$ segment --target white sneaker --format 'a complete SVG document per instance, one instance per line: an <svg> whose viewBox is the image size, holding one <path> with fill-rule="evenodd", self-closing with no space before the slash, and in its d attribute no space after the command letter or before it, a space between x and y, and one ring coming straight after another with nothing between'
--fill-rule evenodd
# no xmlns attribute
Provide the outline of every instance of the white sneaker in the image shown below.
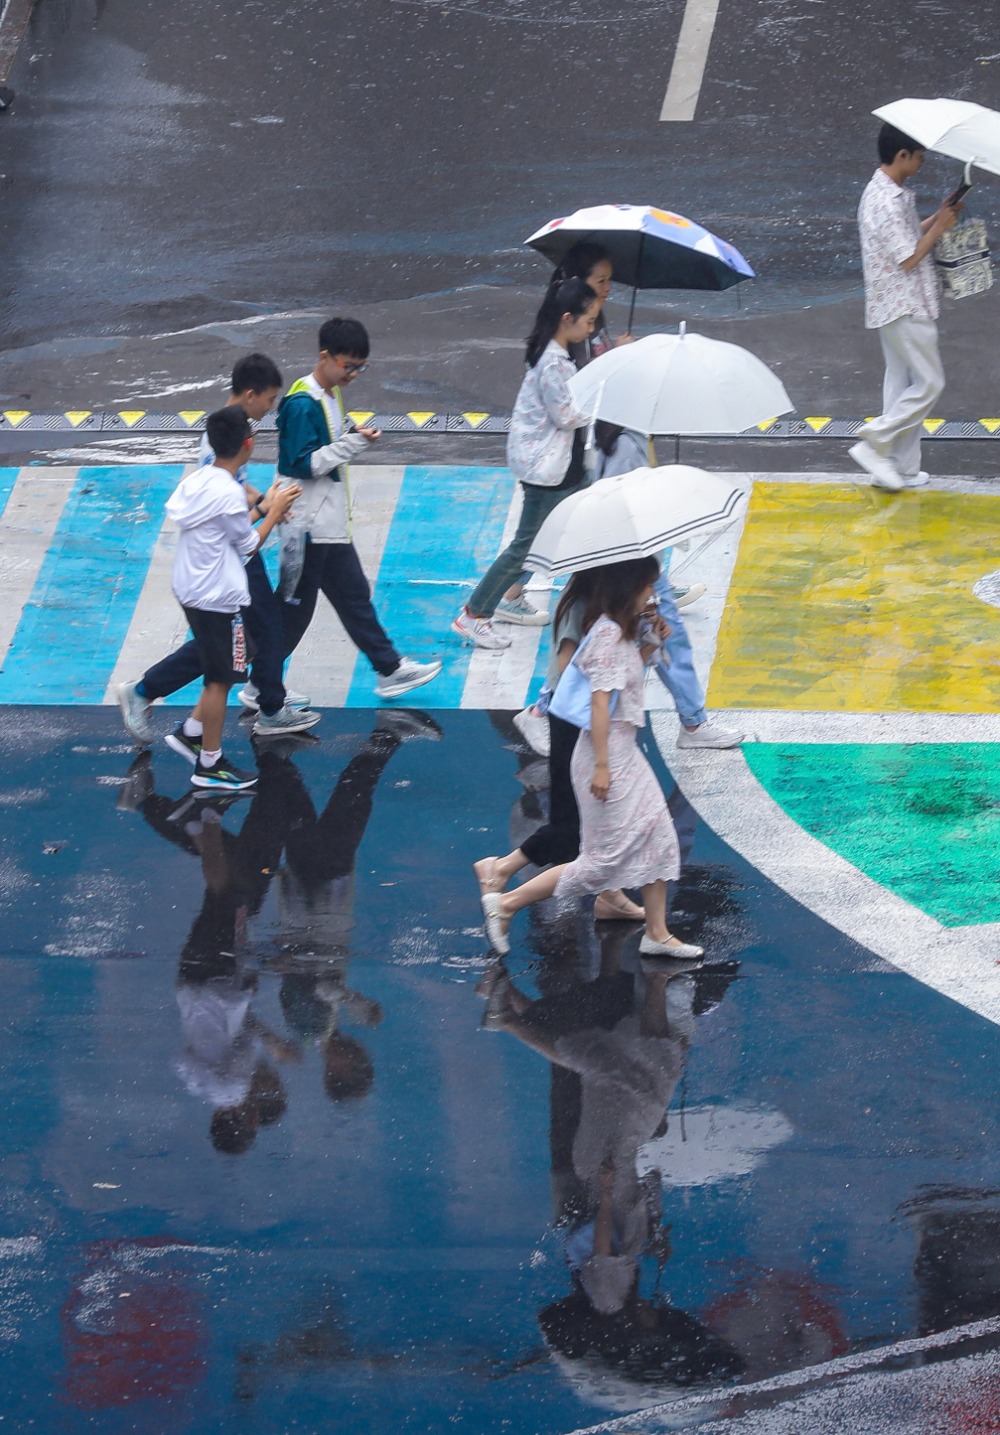
<svg viewBox="0 0 1000 1435"><path fill-rule="evenodd" d="M728 749L738 746L744 739L744 734L734 729L726 728L710 720L706 720L694 729L689 729L681 725L676 744L679 749L695 748L710 749Z"/></svg>
<svg viewBox="0 0 1000 1435"><path fill-rule="evenodd" d="M514 600L503 599L498 603L492 620L510 624L524 626L545 626L550 622L550 616L547 611L535 609L523 593Z"/></svg>
<svg viewBox="0 0 1000 1435"><path fill-rule="evenodd" d="M874 486L893 491L901 491L905 485L904 480L889 459L881 455L866 441L862 440L855 444L848 450L848 454L854 462L872 476Z"/></svg>
<svg viewBox="0 0 1000 1435"><path fill-rule="evenodd" d="M148 699L136 694L137 681L127 681L117 687L117 696L125 727L132 738L141 746L148 746L153 743L155 736L152 720L152 707Z"/></svg>
<svg viewBox="0 0 1000 1435"><path fill-rule="evenodd" d="M490 621L484 618L474 618L464 607L452 622L451 627L453 631L482 649L493 650L505 649L511 646L511 639L497 632Z"/></svg>
<svg viewBox="0 0 1000 1435"><path fill-rule="evenodd" d="M901 475L903 487L909 489L925 486L929 484L930 478L928 471L920 470L917 474L911 475Z"/></svg>
<svg viewBox="0 0 1000 1435"><path fill-rule="evenodd" d="M296 708L287 703L272 716L259 712L252 731L255 737L278 737L306 731L320 722L321 714L308 709Z"/></svg>
<svg viewBox="0 0 1000 1435"><path fill-rule="evenodd" d="M684 588L673 588L673 594L675 603L678 609L682 609L692 605L705 595L708 591L706 585L700 583L696 583Z"/></svg>
<svg viewBox="0 0 1000 1435"><path fill-rule="evenodd" d="M238 700L247 710L255 712L259 710L259 690L249 681L238 694ZM310 697L286 688L285 705L291 708L308 708L310 703Z"/></svg>
<svg viewBox="0 0 1000 1435"><path fill-rule="evenodd" d="M376 685L376 693L381 698L392 698L400 696L416 688L429 682L441 672L442 662L437 660L426 663L420 663L408 657L402 657L398 667L392 674L379 676Z"/></svg>
<svg viewBox="0 0 1000 1435"><path fill-rule="evenodd" d="M530 748L542 757L548 757L550 750L550 730L547 716L538 714L533 704L532 705L514 715L513 725Z"/></svg>

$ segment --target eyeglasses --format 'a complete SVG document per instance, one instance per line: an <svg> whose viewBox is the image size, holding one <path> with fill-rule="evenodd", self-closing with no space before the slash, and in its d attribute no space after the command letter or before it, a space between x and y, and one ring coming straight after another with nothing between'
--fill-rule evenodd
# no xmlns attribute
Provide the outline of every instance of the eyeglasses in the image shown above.
<svg viewBox="0 0 1000 1435"><path fill-rule="evenodd" d="M368 367L368 362L356 362L338 359L336 360L344 370L346 374L353 375L358 375L366 371Z"/></svg>

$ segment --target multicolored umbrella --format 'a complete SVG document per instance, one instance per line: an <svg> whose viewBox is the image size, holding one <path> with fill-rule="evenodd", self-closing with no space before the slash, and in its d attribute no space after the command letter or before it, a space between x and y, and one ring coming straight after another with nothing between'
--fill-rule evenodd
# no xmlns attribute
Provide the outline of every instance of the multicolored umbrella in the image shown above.
<svg viewBox="0 0 1000 1435"><path fill-rule="evenodd" d="M611 256L616 281L633 287L633 308L637 289L723 290L755 276L754 270L735 247L684 216L657 207L622 204L608 204L579 209L570 215L552 220L525 241L557 265L573 245L584 240L603 245Z"/></svg>

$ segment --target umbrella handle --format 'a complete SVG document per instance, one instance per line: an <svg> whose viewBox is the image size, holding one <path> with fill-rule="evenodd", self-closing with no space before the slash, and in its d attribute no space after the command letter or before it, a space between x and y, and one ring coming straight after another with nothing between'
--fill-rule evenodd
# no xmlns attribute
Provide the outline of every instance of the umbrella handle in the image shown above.
<svg viewBox="0 0 1000 1435"><path fill-rule="evenodd" d="M585 445L585 451L592 451L594 447L595 431L596 422L599 416L599 411L605 388L606 380L602 380L597 392L592 413L588 427Z"/></svg>

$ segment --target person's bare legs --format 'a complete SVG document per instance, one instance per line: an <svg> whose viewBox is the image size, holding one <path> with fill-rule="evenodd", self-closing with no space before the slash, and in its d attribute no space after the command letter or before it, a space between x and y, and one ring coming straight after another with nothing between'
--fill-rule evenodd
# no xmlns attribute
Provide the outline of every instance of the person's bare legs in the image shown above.
<svg viewBox="0 0 1000 1435"><path fill-rule="evenodd" d="M665 881L659 880L642 887L645 915L645 934L651 941L661 945L674 946L683 946L683 943L669 932L666 919L666 899L667 885Z"/></svg>
<svg viewBox="0 0 1000 1435"><path fill-rule="evenodd" d="M559 880L569 863L562 863L548 868L509 892L502 894L500 901L500 910L502 918L508 923L517 912L537 902L552 896Z"/></svg>
<svg viewBox="0 0 1000 1435"><path fill-rule="evenodd" d="M229 688L228 684L212 682L205 682L201 696L191 716L203 722L202 746L209 752L222 749L222 739Z"/></svg>
<svg viewBox="0 0 1000 1435"><path fill-rule="evenodd" d="M513 876L529 864L529 859L519 847L504 857L488 856L473 863L473 869L482 895L488 892L502 892ZM600 921L613 920L638 921L645 920L643 908L632 902L621 889L607 889L597 895L595 907L595 919Z"/></svg>
<svg viewBox="0 0 1000 1435"><path fill-rule="evenodd" d="M504 857L489 856L472 863L482 896L488 892L499 892L505 888L513 875L527 865L529 860L519 847Z"/></svg>

